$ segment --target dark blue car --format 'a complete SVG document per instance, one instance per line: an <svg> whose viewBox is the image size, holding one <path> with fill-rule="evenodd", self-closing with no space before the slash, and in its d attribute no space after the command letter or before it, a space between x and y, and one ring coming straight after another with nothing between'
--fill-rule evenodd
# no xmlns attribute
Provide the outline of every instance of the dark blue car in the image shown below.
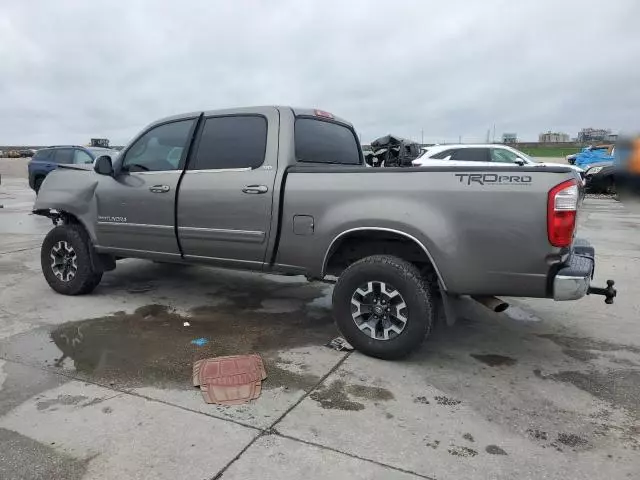
<svg viewBox="0 0 640 480"><path fill-rule="evenodd" d="M57 168L58 165L63 164L89 165L93 163L95 159L102 155L109 155L113 158L118 153L110 149L93 147L71 146L54 146L40 149L39 149L32 158L28 165L29 180L29 184L32 189L38 192L42 183L49 172Z"/></svg>

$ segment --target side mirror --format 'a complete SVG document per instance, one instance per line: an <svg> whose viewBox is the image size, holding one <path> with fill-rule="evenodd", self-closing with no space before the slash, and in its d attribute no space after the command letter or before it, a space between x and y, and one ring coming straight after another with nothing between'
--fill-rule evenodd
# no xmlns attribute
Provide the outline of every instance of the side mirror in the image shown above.
<svg viewBox="0 0 640 480"><path fill-rule="evenodd" d="M514 162L515 163L520 166L524 166L525 165L525 161L521 159L519 159Z"/></svg>
<svg viewBox="0 0 640 480"><path fill-rule="evenodd" d="M104 155L97 158L94 165L94 171L97 173L102 175L113 176L114 172L112 161L111 157L107 155Z"/></svg>

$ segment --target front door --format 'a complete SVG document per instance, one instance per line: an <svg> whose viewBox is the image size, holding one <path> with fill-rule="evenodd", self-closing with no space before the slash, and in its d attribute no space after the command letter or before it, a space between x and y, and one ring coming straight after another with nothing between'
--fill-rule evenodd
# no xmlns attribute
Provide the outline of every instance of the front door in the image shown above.
<svg viewBox="0 0 640 480"><path fill-rule="evenodd" d="M265 109L261 114L218 116L205 118L190 163L182 181L178 201L178 229L181 246L186 259L196 259L222 265L253 268L260 267L265 260L266 247L269 238L275 176L277 167L278 117L275 109Z"/></svg>
<svg viewBox="0 0 640 480"><path fill-rule="evenodd" d="M119 173L115 178L102 177L96 191L98 223L96 232L99 247L106 248L116 254L138 256L156 256L160 254L170 257L179 257L180 253L175 233L175 202L178 183L184 164L187 148L191 139L196 119L192 118L154 126L135 141L124 153Z"/></svg>

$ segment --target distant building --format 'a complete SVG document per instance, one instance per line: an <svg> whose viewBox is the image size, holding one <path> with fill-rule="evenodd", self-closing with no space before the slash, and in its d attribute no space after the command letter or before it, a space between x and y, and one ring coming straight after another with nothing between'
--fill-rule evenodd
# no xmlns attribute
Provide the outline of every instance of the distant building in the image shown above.
<svg viewBox="0 0 640 480"><path fill-rule="evenodd" d="M568 134L560 132L555 132L547 131L549 132L539 134L539 143L554 143L569 142L570 138Z"/></svg>
<svg viewBox="0 0 640 480"><path fill-rule="evenodd" d="M590 142L594 142L611 141L607 139L609 139L612 134L610 129L601 129L587 128L583 128L578 134L577 141L586 143Z"/></svg>
<svg viewBox="0 0 640 480"><path fill-rule="evenodd" d="M503 133L502 138L502 143L517 143L518 141L517 137L517 133Z"/></svg>

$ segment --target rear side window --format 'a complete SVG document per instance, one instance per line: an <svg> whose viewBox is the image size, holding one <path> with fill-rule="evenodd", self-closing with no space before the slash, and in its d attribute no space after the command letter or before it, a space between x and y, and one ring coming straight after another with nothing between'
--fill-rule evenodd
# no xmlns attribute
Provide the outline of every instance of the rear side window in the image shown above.
<svg viewBox="0 0 640 480"><path fill-rule="evenodd" d="M73 163L74 153L74 149L70 148L64 148L55 150L55 163L60 164L69 164Z"/></svg>
<svg viewBox="0 0 640 480"><path fill-rule="evenodd" d="M462 148L464 149L459 149L453 154L451 158L452 160L471 161L488 162L490 160L487 148Z"/></svg>
<svg viewBox="0 0 640 480"><path fill-rule="evenodd" d="M53 154L52 156L53 151L49 149L45 150L38 150L33 157L32 160L41 161L51 161L53 156Z"/></svg>
<svg viewBox="0 0 640 480"><path fill-rule="evenodd" d="M358 142L352 130L339 124L307 118L298 118L295 123L295 141L296 161L302 162L334 164L357 165L361 164L360 152L358 146Z"/></svg>
<svg viewBox="0 0 640 480"><path fill-rule="evenodd" d="M257 168L263 164L265 156L267 133L267 120L261 116L229 116L209 118L205 121L193 163L190 169L195 170L248 168Z"/></svg>

